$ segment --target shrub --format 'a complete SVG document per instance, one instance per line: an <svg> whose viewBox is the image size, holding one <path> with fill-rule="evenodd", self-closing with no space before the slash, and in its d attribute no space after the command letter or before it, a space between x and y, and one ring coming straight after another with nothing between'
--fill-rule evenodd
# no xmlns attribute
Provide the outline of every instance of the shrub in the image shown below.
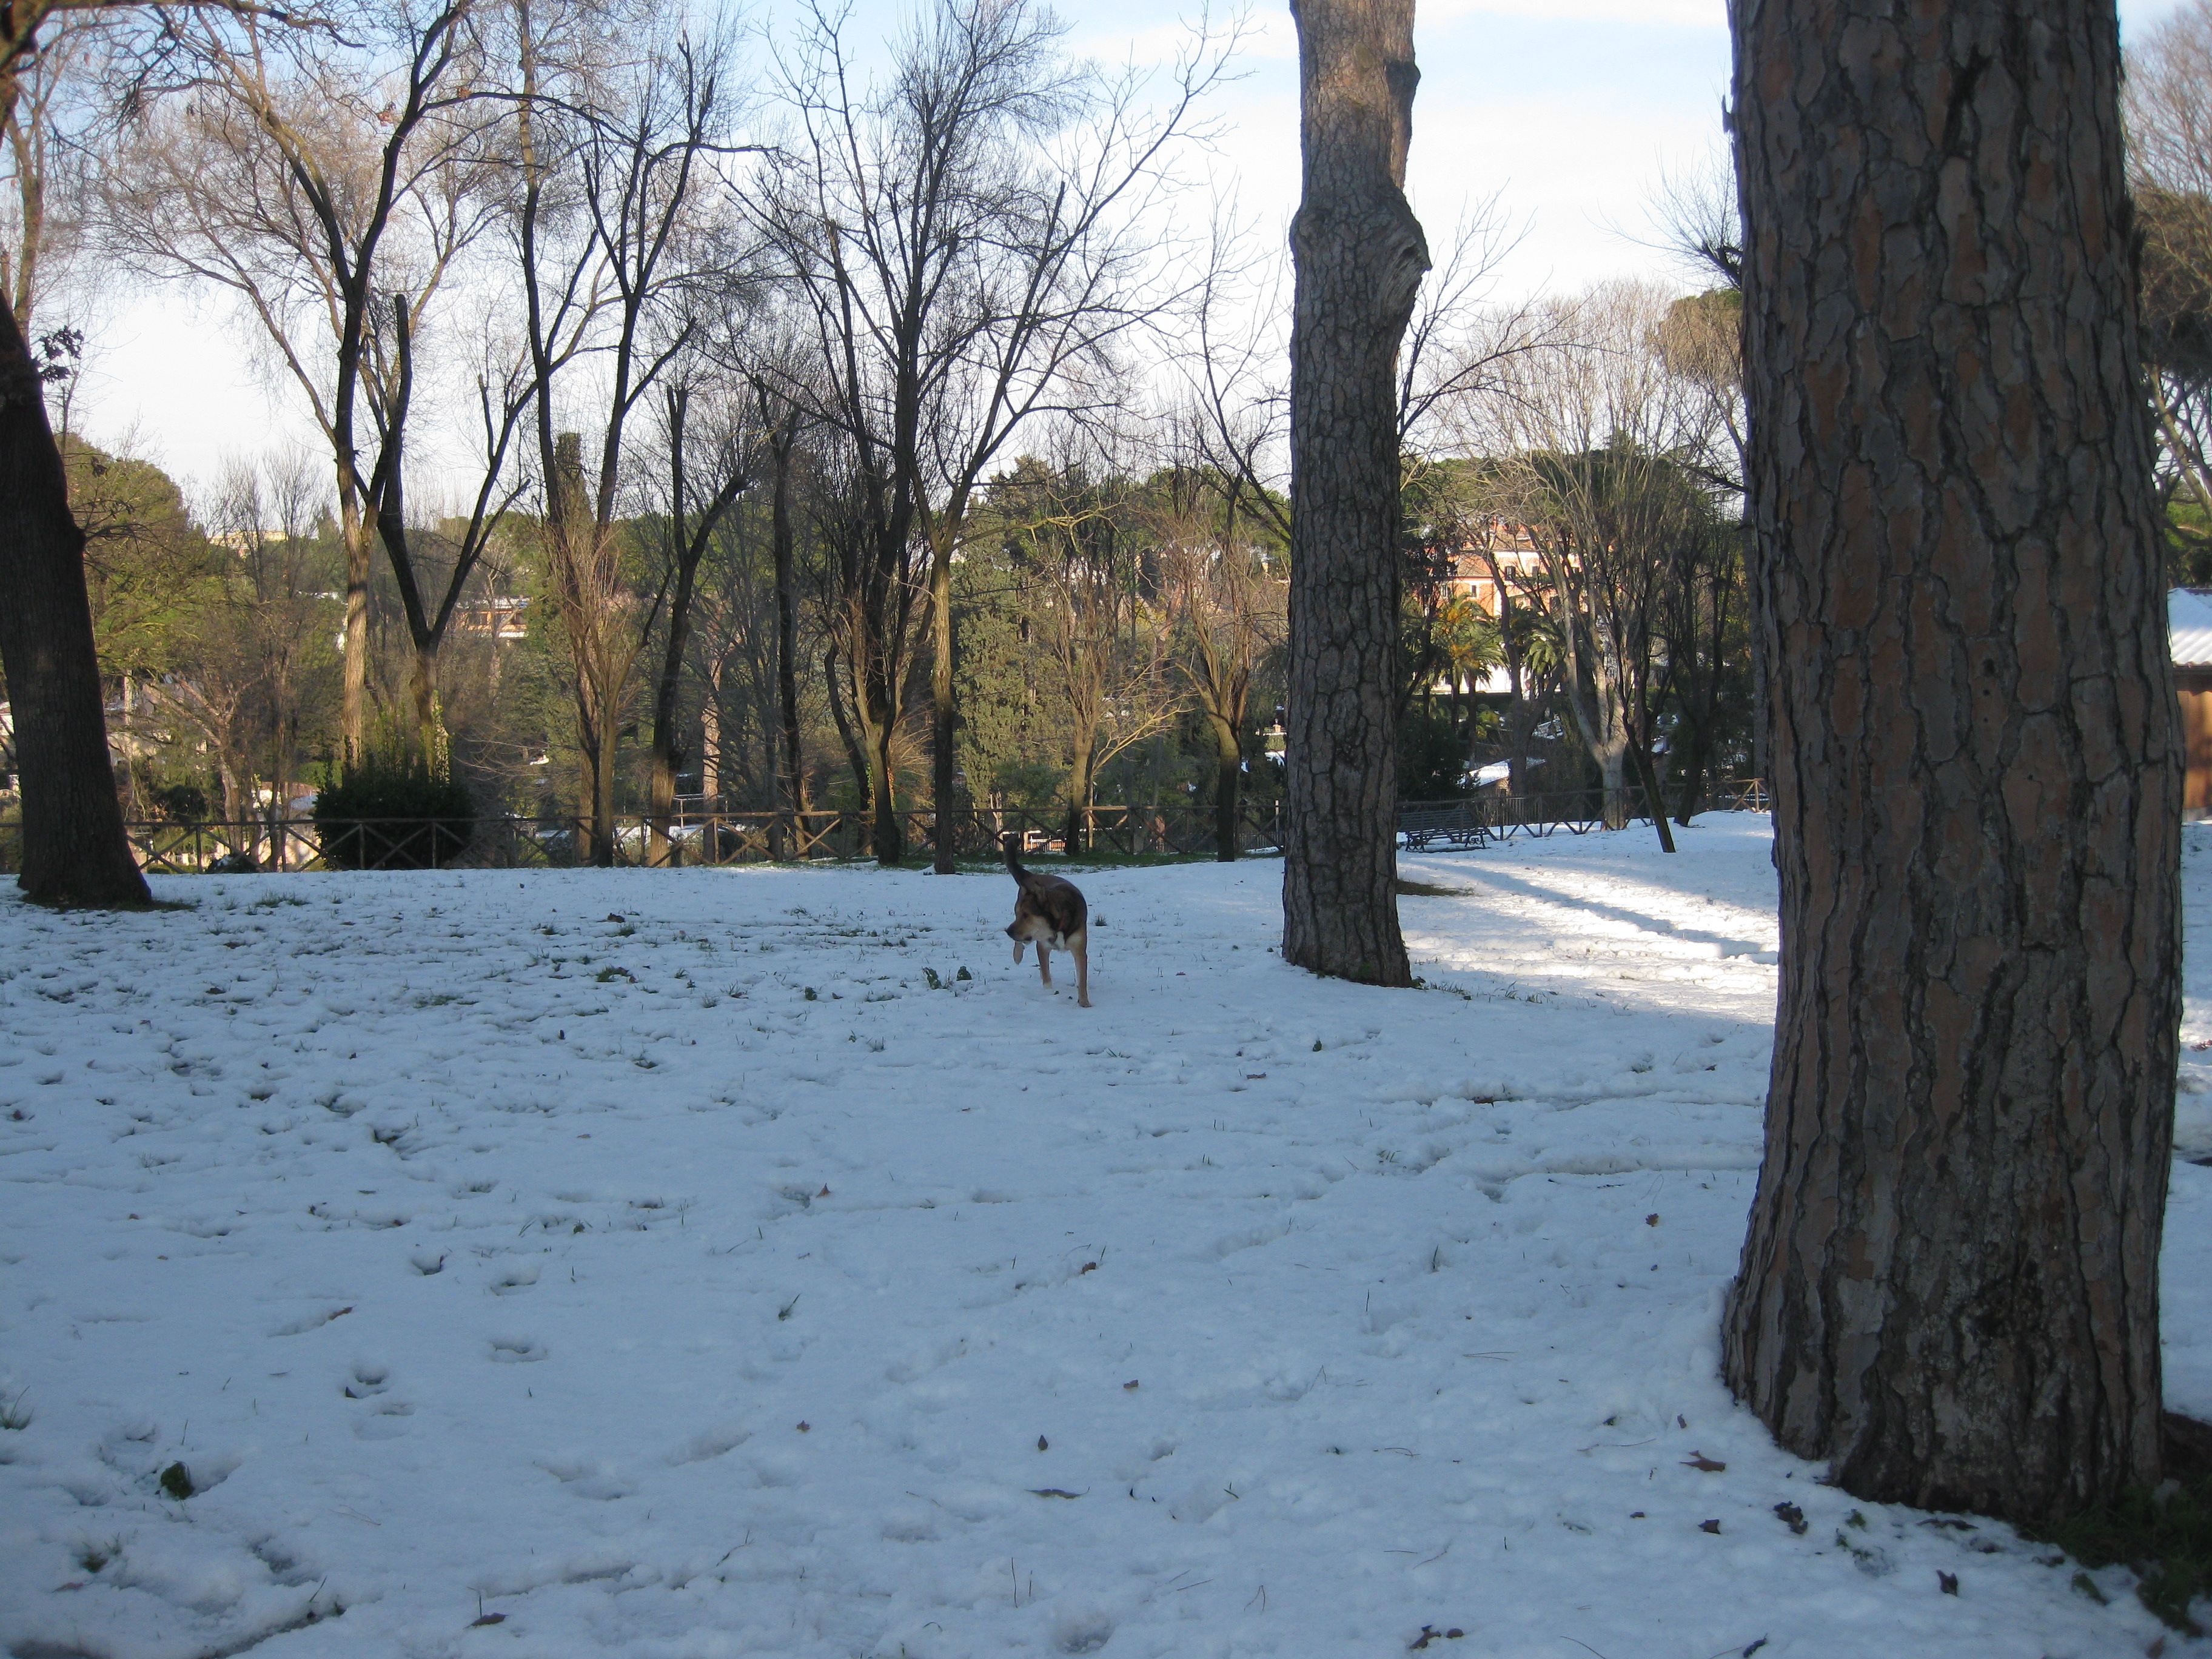
<svg viewBox="0 0 2212 1659"><path fill-rule="evenodd" d="M338 783L319 793L313 809L324 860L330 867L347 869L416 869L448 865L471 844L475 832L475 805L465 786L448 777L441 777L422 762L395 757L372 757L358 766L348 768Z"/></svg>
<svg viewBox="0 0 2212 1659"><path fill-rule="evenodd" d="M1468 793L1462 780L1468 765L1468 741L1448 709L1426 715L1418 706L1407 710L1401 720L1399 738L1398 793L1400 800L1435 800L1456 799Z"/></svg>
<svg viewBox="0 0 2212 1659"><path fill-rule="evenodd" d="M206 821L209 811L208 799L204 791L190 781L173 784L153 790L148 798L155 811L162 817L173 822L187 823Z"/></svg>

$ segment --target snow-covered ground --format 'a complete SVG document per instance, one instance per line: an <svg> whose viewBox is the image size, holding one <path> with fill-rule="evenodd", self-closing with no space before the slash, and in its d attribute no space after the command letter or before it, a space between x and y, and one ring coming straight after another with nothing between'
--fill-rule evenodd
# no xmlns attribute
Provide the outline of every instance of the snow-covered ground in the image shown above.
<svg viewBox="0 0 2212 1659"><path fill-rule="evenodd" d="M188 912L58 916L0 902L0 1644L20 1659L347 1656L1386 1656L1426 1647L1469 1659L2136 1655L2162 1633L2112 1571L2100 1606L2009 1531L1853 1502L1773 1447L1716 1382L1715 1305L1735 1257L1757 1157L1773 994L1774 896L1763 819L1710 818L1668 860L1638 832L1406 859L1407 877L1455 890L1402 903L1425 991L1381 992L1310 978L1276 959L1278 865L1094 872L1093 1011L1009 962L1010 882L846 869L196 878L156 884ZM2212 1415L2212 1169L2178 1167L2167 1265L2172 1403ZM2187 1054L2185 1140L2212 1151L2212 1054ZM2191 836L2191 927L2212 926L2212 839ZM2185 1036L2212 1039L2201 965Z"/></svg>

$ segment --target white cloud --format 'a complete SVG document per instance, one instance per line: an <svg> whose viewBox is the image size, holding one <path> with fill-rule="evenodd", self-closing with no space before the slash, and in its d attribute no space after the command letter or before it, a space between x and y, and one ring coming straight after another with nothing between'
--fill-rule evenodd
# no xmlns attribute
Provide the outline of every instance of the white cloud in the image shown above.
<svg viewBox="0 0 2212 1659"><path fill-rule="evenodd" d="M1474 15L1505 16L1562 23L1601 22L1681 27L1726 27L1726 0L1424 0L1419 14L1419 26L1448 25Z"/></svg>

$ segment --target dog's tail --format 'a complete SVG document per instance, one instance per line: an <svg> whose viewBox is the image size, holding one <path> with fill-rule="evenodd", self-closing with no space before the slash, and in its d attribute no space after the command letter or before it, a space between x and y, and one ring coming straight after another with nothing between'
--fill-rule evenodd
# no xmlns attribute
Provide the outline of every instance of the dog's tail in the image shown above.
<svg viewBox="0 0 2212 1659"><path fill-rule="evenodd" d="M1028 872L1020 861L1018 849L1021 838L1017 832L1007 832L1000 836L1002 849L1009 873L1018 881L1025 880Z"/></svg>

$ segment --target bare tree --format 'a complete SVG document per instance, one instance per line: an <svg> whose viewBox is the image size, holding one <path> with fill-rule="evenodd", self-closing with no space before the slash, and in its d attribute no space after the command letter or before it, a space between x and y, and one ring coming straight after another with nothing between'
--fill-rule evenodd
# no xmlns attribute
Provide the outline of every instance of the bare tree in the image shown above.
<svg viewBox="0 0 2212 1659"><path fill-rule="evenodd" d="M1560 690L1583 744L1600 770L1607 827L1626 825L1629 775L1642 788L1662 848L1674 850L1653 757L1668 655L1664 645L1665 610L1686 558L1706 545L1715 522L1711 496L1680 462L1706 404L1669 370L1659 342L1670 310L1664 293L1645 285L1607 284L1571 307L1560 331L1576 341L1551 349L1495 403L1496 429L1505 440L1500 495L1540 552L1545 604L1565 659Z"/></svg>
<svg viewBox="0 0 2212 1659"><path fill-rule="evenodd" d="M733 408L725 408L703 447L694 444L693 413L698 386L679 377L664 384L659 446L668 465L667 492L662 512L660 600L666 610L660 660L653 682L647 859L654 866L670 862L670 833L677 780L683 759L679 699L690 644L697 573L720 521L752 481L744 432ZM740 395L733 388L727 401L733 405Z"/></svg>
<svg viewBox="0 0 2212 1659"><path fill-rule="evenodd" d="M520 428L536 395L526 372L488 322L480 335L481 356L473 377L478 445L476 484L456 536L423 535L407 514L405 489L406 439L415 394L415 352L411 318L404 295L392 297L392 396L374 406L381 441L368 492L377 532L394 577L411 648L410 672L415 753L440 770L447 747L441 671L441 654L460 605L509 511L527 486L509 477L511 454ZM443 555L442 583L434 560Z"/></svg>
<svg viewBox="0 0 2212 1659"><path fill-rule="evenodd" d="M1250 251L1248 236L1224 216L1213 223L1204 277L1188 310L1188 348L1176 356L1188 389L1182 440L1206 468L1240 481L1247 504L1269 519L1279 539L1290 540L1287 476L1283 470L1290 402L1283 371L1287 363L1279 258ZM1559 313L1534 301L1492 303L1490 297L1499 264L1518 243L1518 232L1503 218L1495 194L1464 206L1442 259L1416 295L1395 367L1397 434L1401 451L1426 456L1462 441L1468 412L1515 384L1525 363L1553 345Z"/></svg>
<svg viewBox="0 0 2212 1659"><path fill-rule="evenodd" d="M339 670L330 649L330 602L325 598L314 527L325 497L316 487L307 456L295 452L252 463L234 461L227 465L208 517L237 560L236 582L241 604L222 621L235 631L253 672L251 729L243 745L248 757L242 770L269 781L272 817L282 817L295 781L308 722L327 711Z"/></svg>
<svg viewBox="0 0 2212 1659"><path fill-rule="evenodd" d="M617 750L632 678L656 606L641 603L625 566L622 517L631 417L700 344L708 314L732 300L732 256L725 216L723 159L745 151L731 139L730 40L720 34L696 40L680 32L657 42L635 66L574 88L579 101L562 109L540 82L539 40L522 33L523 108L532 121L521 142L523 187L518 225L540 452L544 553L568 652L580 755L580 796L592 862L613 862ZM590 395L597 463L587 474L580 434L558 432L555 410L570 368L588 351L600 357L605 374ZM549 247L545 234L562 189L575 234L562 249ZM549 112L564 115L563 151L550 155L544 146ZM552 170L565 155L573 179ZM670 569L681 583L681 556Z"/></svg>
<svg viewBox="0 0 2212 1659"><path fill-rule="evenodd" d="M1213 763L1216 857L1225 863L1238 857L1246 745L1253 723L1252 694L1261 665L1282 643L1286 633L1286 583L1267 544L1280 545L1273 514L1253 500L1254 489L1242 473L1224 474L1209 466L1172 467L1151 481L1158 500L1150 529L1163 567L1162 585L1171 617L1175 664L1211 742Z"/></svg>
<svg viewBox="0 0 2212 1659"><path fill-rule="evenodd" d="M776 674L781 733L778 805L798 817L810 810L806 767L801 739L798 670L796 538L792 497L796 459L805 423L798 402L780 398L773 386L757 383L755 388L768 447L773 482L771 532L776 607Z"/></svg>
<svg viewBox="0 0 2212 1659"><path fill-rule="evenodd" d="M1061 701L1069 763L1065 846L1073 854L1091 846L1098 774L1109 761L1168 726L1181 710L1166 660L1166 630L1140 589L1137 544L1143 537L1121 482L1096 478L1080 463L1051 465L1026 459L1011 475L993 481L990 506L1008 523L1010 550L1024 578L1023 599L1036 648L1050 666L1046 677Z"/></svg>
<svg viewBox="0 0 2212 1659"><path fill-rule="evenodd" d="M34 357L10 294L0 308L0 545L12 551L0 577L0 666L6 673L16 728L16 758L23 796L23 862L17 884L36 902L89 905L142 904L149 897L125 836L108 747L95 646L85 586L82 533L70 517L65 472L42 396L55 371L67 372L52 349ZM27 124L36 120L38 99L21 120L22 76L39 58L41 32L70 13L102 12L159 26L145 32L159 41L170 36L174 14L124 0L15 0L0 9L0 125L36 153L46 140ZM304 29L323 27L314 12L266 12L252 0L198 0L175 10L268 16Z"/></svg>
<svg viewBox="0 0 2212 1659"><path fill-rule="evenodd" d="M72 12L51 24L38 50L23 67L15 102L0 110L0 173L6 180L0 199L0 301L12 305L19 329L30 331L35 307L66 278L85 242L82 199L90 137L101 118L100 71L109 67L112 33L104 20Z"/></svg>
<svg viewBox="0 0 2212 1659"><path fill-rule="evenodd" d="M348 757L359 760L367 738L368 583L379 530L405 592L415 587L404 535L402 459L413 396L413 337L460 256L487 222L474 165L489 113L471 88L480 58L471 0L444 0L423 13L392 5L358 19L359 38L304 33L247 16L188 12L178 43L196 68L191 96L155 107L110 173L105 204L112 246L125 259L155 276L210 281L236 295L307 401L333 459L339 522L347 552L343 732ZM417 683L434 699L434 641L417 669Z"/></svg>
<svg viewBox="0 0 2212 1659"><path fill-rule="evenodd" d="M2179 999L2180 757L2123 149L2118 25L2111 0L1973 0L1913 9L1876 0L1772 0L1735 9L1735 129L1743 187L1752 576L1771 669L1783 961L1764 1164L1724 1322L1723 1374L1790 1451L1828 1461L1834 1481L1858 1496L2045 1524L2156 1484L2160 1470L2160 1242L2168 1181Z"/></svg>
<svg viewBox="0 0 2212 1659"><path fill-rule="evenodd" d="M811 599L817 560L808 522L817 486L813 457L805 445L804 416L781 395L780 377L750 378L758 363L741 358L732 374L747 383L724 388L742 410L748 459L761 485L722 516L701 570L696 655L706 690L702 707L702 782L708 794L744 806L774 809L769 850L775 857L805 856L811 846L803 814L811 810L807 742L822 703L812 667L826 641Z"/></svg>
<svg viewBox="0 0 2212 1659"><path fill-rule="evenodd" d="M807 377L813 364L802 339L788 331L788 319L778 319L776 328L763 330L761 348L747 356L740 368L765 456L770 489L769 527L775 617L774 663L779 738L773 774L776 807L793 814L795 827L811 806L801 727L799 629L798 509L794 498L805 457L801 447L811 424L808 411L820 402ZM772 850L780 857L791 849L778 843Z"/></svg>
<svg viewBox="0 0 2212 1659"><path fill-rule="evenodd" d="M1111 78L1057 55L1062 27L1031 0L938 0L897 47L895 70L878 87L859 88L843 19L814 5L785 74L805 146L781 175L767 222L814 313L822 398L815 411L849 448L866 544L852 588L853 713L867 744L876 856L896 863L904 851L890 752L904 713L903 640L893 623L917 541L924 546L931 660L933 794L939 809L951 809L957 725L951 571L976 492L1018 429L1037 414L1073 414L1111 401L1111 353L1166 303L1155 282L1169 163L1223 61L1218 42L1195 41L1160 104L1139 75ZM952 836L938 835L935 869L954 870ZM1143 242L1131 228L1149 215L1153 222Z"/></svg>
<svg viewBox="0 0 2212 1659"><path fill-rule="evenodd" d="M319 501L303 458L289 457L269 465L232 459L197 516L213 535L205 538L173 494L166 502L143 482L161 476L142 464L112 459L80 477L73 504L88 534L88 565L106 669L124 684L121 730L137 757L181 750L212 767L221 792L219 815L240 824L281 812L297 766L304 719L328 711L338 663L329 644L335 606L321 595L328 580L314 524ZM87 447L71 443L71 454L91 458Z"/></svg>
<svg viewBox="0 0 2212 1659"><path fill-rule="evenodd" d="M1188 349L1175 358L1186 376L1188 415L1180 434L1197 465L1238 482L1251 508L1264 516L1277 540L1290 541L1289 480L1285 465L1289 398L1284 380L1289 355L1280 321L1290 311L1281 293L1286 272L1272 251L1256 256L1249 247L1249 238L1224 209L1212 222L1203 282L1188 310Z"/></svg>
<svg viewBox="0 0 2212 1659"><path fill-rule="evenodd" d="M1534 363L1541 363L1560 342L1559 310L1534 300L1494 304L1489 299L1498 267L1520 240L1518 233L1503 219L1497 195L1468 204L1455 225L1448 248L1418 293L1398 356L1396 409L1400 448L1410 454L1431 454L1463 425L1466 406L1512 393Z"/></svg>
<svg viewBox="0 0 2212 1659"><path fill-rule="evenodd" d="M0 671L5 674L15 732L15 760L23 799L23 857L17 884L33 902L106 906L147 903L150 896L125 836L108 744L101 684L85 579L83 533L70 514L65 469L46 410L45 392L54 374L70 372L52 349L34 356L10 291L0 305L0 544L9 555L0 568ZM35 147L40 142L19 118L23 70L36 58L40 30L59 9L90 9L46 0L20 0L0 10L0 126Z"/></svg>
<svg viewBox="0 0 2212 1659"><path fill-rule="evenodd" d="M1659 234L1657 245L1690 273L1692 280L1735 291L1742 286L1743 250L1738 185L1732 154L1719 149L1690 166L1662 173L1653 214Z"/></svg>

